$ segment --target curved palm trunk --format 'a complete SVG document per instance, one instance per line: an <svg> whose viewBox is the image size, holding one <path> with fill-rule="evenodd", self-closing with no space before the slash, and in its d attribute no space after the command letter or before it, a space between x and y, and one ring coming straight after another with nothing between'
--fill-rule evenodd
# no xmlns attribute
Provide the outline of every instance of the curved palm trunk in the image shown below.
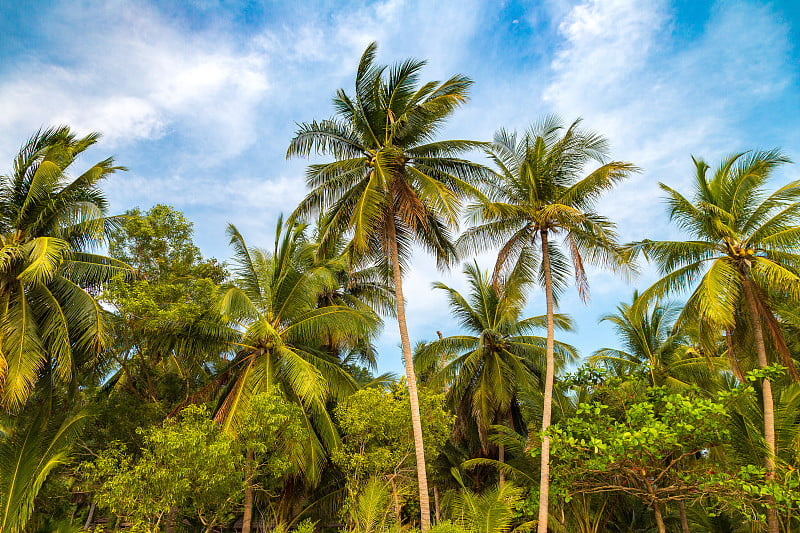
<svg viewBox="0 0 800 533"><path fill-rule="evenodd" d="M764 434L767 447L767 455L765 459L766 478L769 482L775 478L775 460L776 450L774 416L774 405L770 379L764 379L762 383L762 392L764 423ZM757 354L760 369L764 369L768 365L760 315L756 304L754 291L751 280L746 275L743 281L744 293L752 323ZM767 504L768 533L779 533L779 526L773 501Z"/></svg>
<svg viewBox="0 0 800 533"><path fill-rule="evenodd" d="M552 282L548 245L547 230L540 231L542 250L542 263L545 279L545 284L547 323L546 360L546 373L542 420L542 431L540 489L538 521L537 533L546 533L547 529L549 505L549 478L550 456L550 439L546 432L550 426L555 366L554 355L554 318Z"/></svg>
<svg viewBox="0 0 800 533"><path fill-rule="evenodd" d="M252 486L253 468L252 464L254 460L254 455L252 449L247 449L246 454L246 484L244 496L244 507L243 518L242 533L250 533L253 507L253 493Z"/></svg>
<svg viewBox="0 0 800 533"><path fill-rule="evenodd" d="M409 394L413 435L414 439L421 513L420 526L423 532L429 530L431 522L429 498L420 414L416 380L410 343L406 321L402 288L402 278L400 270L396 231L393 219L388 223L388 233L394 284L395 288L397 314Z"/></svg>

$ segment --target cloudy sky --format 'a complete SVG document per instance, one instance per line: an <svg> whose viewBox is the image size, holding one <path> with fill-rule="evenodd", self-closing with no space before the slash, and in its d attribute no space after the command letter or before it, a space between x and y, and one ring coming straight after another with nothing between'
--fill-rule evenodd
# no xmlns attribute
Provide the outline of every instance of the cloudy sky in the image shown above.
<svg viewBox="0 0 800 533"><path fill-rule="evenodd" d="M195 224L197 241L206 255L227 259L224 224L234 222L252 244L270 246L278 213L291 211L304 193L304 160L285 160L286 147L298 122L330 116L330 99L338 87L351 89L357 60L370 40L379 42L379 61L389 63L411 56L429 60L423 78L440 80L460 72L475 80L471 101L457 113L442 136L486 140L500 127L520 130L545 113L556 112L568 119L578 117L610 138L614 158L634 162L644 171L603 200L601 210L618 222L624 240L672 236L659 196L658 181L685 189L692 171L691 154L713 161L730 152L779 146L800 162L800 9L796 2L705 2L698 0L544 0L537 2L394 0L371 2L261 2L245 0L28 2L0 2L0 173L6 173L21 142L42 125L68 123L81 132L100 130L104 140L87 155L86 164L112 154L130 170L109 180L107 188L114 212L166 202L184 211ZM592 302L584 307L573 292L562 299L562 309L577 318L578 332L564 337L586 353L615 343L610 327L598 324L598 317L654 279L647 269L632 285L597 271L591 274ZM405 288L412 341L457 332L443 299L429 289L436 279L463 288L461 272L438 273L429 258L418 256ZM401 371L397 328L389 322L379 343L381 371ZM793 165L779 174L775 184L800 177L800 167ZM535 292L529 304L531 315L544 312L543 296Z"/></svg>

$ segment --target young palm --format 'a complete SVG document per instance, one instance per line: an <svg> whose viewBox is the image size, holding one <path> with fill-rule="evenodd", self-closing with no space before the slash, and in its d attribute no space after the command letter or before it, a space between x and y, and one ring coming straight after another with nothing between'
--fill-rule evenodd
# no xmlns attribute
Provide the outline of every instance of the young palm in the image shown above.
<svg viewBox="0 0 800 533"><path fill-rule="evenodd" d="M273 253L247 246L242 236L233 225L227 227L235 253L233 286L224 293L221 303L222 314L232 328L240 332L237 352L226 371L232 378L222 396L215 418L222 423L222 430L236 433L239 421L255 394L277 386L287 398L301 405L310 438L299 466L310 481L317 481L328 450L338 445L339 436L326 408L327 400L355 391L356 384L326 347L334 346L340 349L367 344L379 325L376 315L360 306L348 306L335 303L322 307L317 306L321 295L337 288L336 279L327 268L314 268L312 251L304 237L304 225L289 225L282 236L283 221L279 221Z"/></svg>
<svg viewBox="0 0 800 533"><path fill-rule="evenodd" d="M77 177L70 177L70 166L81 153L99 140L99 134L93 133L79 139L65 126L39 131L27 141L14 160L12 172L0 178L0 325L0 404L15 411L23 404L41 373L53 376L51 382L76 386L77 370L95 356L106 341L104 311L86 289L96 287L118 274L129 274L132 270L124 263L89 252L105 241L107 230L114 220L106 218L107 202L97 184L123 167L114 166L112 157L97 163Z"/></svg>
<svg viewBox="0 0 800 533"><path fill-rule="evenodd" d="M685 388L697 383L707 390L713 388L714 369L724 368L724 360L712 352L708 353L694 346L686 328L674 328L674 321L680 310L678 306L670 303L649 305L638 305L639 293L635 291L631 303L619 303L616 313L604 315L600 321L612 323L625 349L603 348L595 352L589 362L601 362L622 377L635 372L644 372L651 385Z"/></svg>
<svg viewBox="0 0 800 533"><path fill-rule="evenodd" d="M306 245L310 249L303 253L310 253L313 257L311 268L326 272L336 282L318 296L318 307L335 305L352 307L374 316L375 321L380 321L378 313L393 316L396 308L394 292L391 281L385 269L380 266L359 261L343 235L332 236L322 245L320 241L319 229L325 227L325 220L321 217L317 222L314 240ZM357 360L374 368L376 364L374 348L368 345L358 347L348 354L341 354L336 351L336 347L328 345L329 350L341 360Z"/></svg>
<svg viewBox="0 0 800 533"><path fill-rule="evenodd" d="M692 201L663 183L671 220L695 239L683 241L642 241L632 245L633 252L642 252L657 264L664 276L641 295L643 301L692 288L692 293L678 319L678 324L698 320L718 330L731 330L736 326L738 313L743 312L749 315L759 368L769 365L763 330L766 324L776 351L795 377L796 372L778 324L772 312L771 292L795 302L800 298L800 279L797 270L800 266L800 196L800 180L790 183L769 195L764 188L773 171L788 160L779 150L765 152L740 153L724 158L709 178L709 164L693 158L696 170ZM764 433L767 446L765 461L768 475L773 476L775 451L774 411L771 382L766 378L762 382ZM777 531L778 526L774 511L768 511L770 532Z"/></svg>
<svg viewBox="0 0 800 533"><path fill-rule="evenodd" d="M489 154L497 168L494 179L484 186L481 201L468 207L468 213L476 225L465 232L459 240L460 249L477 252L496 246L501 246L494 272L494 284L499 285L506 276L524 275L543 283L546 297L547 314L546 372L542 426L542 449L538 532L546 532L549 495L549 438L546 433L550 424L555 363L554 350L554 300L568 283L570 262L580 296L588 298L588 285L584 262L619 270L625 265L612 222L593 211L593 205L600 195L637 170L631 163L613 161L603 163L609 147L606 139L598 134L581 130L577 121L566 127L559 118L550 115L530 128L521 138L502 130L495 135ZM584 176L584 167L592 160L601 162L599 167ZM561 237L561 245L554 241Z"/></svg>
<svg viewBox="0 0 800 533"><path fill-rule="evenodd" d="M402 288L402 273L408 262L414 244L419 244L435 255L440 266L447 266L455 256L450 231L458 225L461 199L475 191L468 181L483 175L483 167L455 157L481 144L462 140L434 141L435 134L454 110L465 102L471 81L459 74L442 83L430 82L418 86L419 73L426 62L408 59L390 69L374 63L376 46L373 42L365 51L358 66L354 97L340 88L334 101L336 114L332 119L301 124L289 147L287 156L309 156L312 152L333 156L333 162L310 165L307 174L307 184L312 189L292 216L302 218L314 213L326 212L326 225L321 231L321 245L343 233L351 237L353 253L371 258L391 271L396 298L397 314L409 390L417 462L421 509L421 526L424 532L431 525L421 428L411 345L407 329Z"/></svg>
<svg viewBox="0 0 800 533"><path fill-rule="evenodd" d="M462 429L469 420L475 420L481 447L484 453L488 452L488 430L491 425L511 423L512 428L523 431L521 426L514 427L513 420L519 421L518 396L520 390L540 388L545 373L546 339L531 334L533 330L544 327L547 320L543 317L522 318L521 314L526 303L525 290L528 280L509 279L498 292L486 274L482 273L476 264L468 264L464 267L471 293L466 297L442 283L435 283L434 288L447 292L451 312L467 332L462 335L447 337L427 344L417 355L417 366L436 366L445 352L458 354L437 373L431 384L435 388L441 381L449 384L447 396L449 402L459 416ZM570 346L556 342L557 365L576 358L575 350ZM571 325L568 318L556 315L557 324L567 330Z"/></svg>

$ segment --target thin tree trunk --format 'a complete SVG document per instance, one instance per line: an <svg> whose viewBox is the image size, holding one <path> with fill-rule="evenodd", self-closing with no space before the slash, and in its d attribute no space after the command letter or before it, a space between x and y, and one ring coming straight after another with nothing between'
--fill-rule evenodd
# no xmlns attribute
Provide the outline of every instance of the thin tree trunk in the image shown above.
<svg viewBox="0 0 800 533"><path fill-rule="evenodd" d="M439 370L442 370L446 365L446 358L447 354L443 352L440 359L439 366ZM443 392L447 395L449 391L449 382L445 378L443 388ZM437 330L437 333L439 340L443 340L443 334Z"/></svg>
<svg viewBox="0 0 800 533"><path fill-rule="evenodd" d="M657 502L653 502L652 507L654 511L657 526L659 533L666 533L666 530L663 518L659 504Z"/></svg>
<svg viewBox="0 0 800 533"><path fill-rule="evenodd" d="M543 533L547 532L549 506L550 439L547 434L551 421L551 411L555 368L554 353L554 317L552 283L548 245L547 230L540 231L542 250L542 263L545 279L546 309L547 315L546 366L546 373L542 420L541 468L538 522L537 531Z"/></svg>
<svg viewBox="0 0 800 533"><path fill-rule="evenodd" d="M435 516L437 525L440 521L440 513L439 496L438 485L433 485L434 500Z"/></svg>
<svg viewBox="0 0 800 533"><path fill-rule="evenodd" d="M253 493L251 484L253 475L252 468L252 463L254 459L254 455L252 449L247 449L246 454L246 483L244 497L244 511L243 518L242 533L250 533L253 507Z"/></svg>
<svg viewBox="0 0 800 533"><path fill-rule="evenodd" d="M89 530L90 525L91 525L95 509L95 504L96 503L92 502L90 508L87 518L87 519L84 525L83 530Z"/></svg>
<svg viewBox="0 0 800 533"><path fill-rule="evenodd" d="M393 478L390 482L392 493L393 507L394 505L395 520L398 525L402 524L401 523L401 508L397 491L396 484Z"/></svg>
<svg viewBox="0 0 800 533"><path fill-rule="evenodd" d="M681 525L682 529L682 533L690 533L688 518L686 512L685 504L683 501L679 501L678 504L680 515Z"/></svg>
<svg viewBox="0 0 800 533"><path fill-rule="evenodd" d="M498 447L498 461L503 464L505 459L504 447L501 443ZM501 486L505 483L505 476L503 471L501 468L499 476L499 482Z"/></svg>
<svg viewBox="0 0 800 533"><path fill-rule="evenodd" d="M767 447L767 455L765 459L766 477L768 482L773 480L775 475L775 460L776 450L774 416L774 406L770 379L762 379L762 394L764 417L764 434ZM745 297L752 322L754 337L760 370L768 366L762 328L761 319L755 299L754 289L750 278L745 276L743 281ZM779 526L775 509L774 502L769 498L767 506L768 533L779 533Z"/></svg>
<svg viewBox="0 0 800 533"><path fill-rule="evenodd" d="M438 486L435 484L433 485L434 501L435 518L437 525L440 521L440 510L439 495ZM443 352L441 356L439 366L439 370L443 369L446 364L446 353ZM444 380L443 391L446 396L449 391L449 385L447 379ZM443 339L443 334L437 330L437 335L440 341Z"/></svg>
<svg viewBox="0 0 800 533"><path fill-rule="evenodd" d="M402 288L402 279L399 262L396 231L394 219L389 221L388 233L391 259L396 298L397 314L409 394L418 479L419 495L421 512L420 523L421 531L426 532L431 526L430 512L430 506L424 453L423 440L416 381L411 348L406 321Z"/></svg>

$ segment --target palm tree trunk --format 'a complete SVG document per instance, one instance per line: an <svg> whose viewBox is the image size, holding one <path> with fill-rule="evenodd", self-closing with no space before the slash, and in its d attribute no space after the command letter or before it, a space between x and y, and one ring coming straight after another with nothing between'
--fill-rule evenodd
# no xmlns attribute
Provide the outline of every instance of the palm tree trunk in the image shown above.
<svg viewBox="0 0 800 533"><path fill-rule="evenodd" d="M420 529L424 532L430 529L431 522L430 515L430 508L424 452L422 431L416 380L409 336L407 328L402 287L402 279L399 262L396 231L394 218L388 223L388 233L396 300L397 314L409 394L413 435L415 447L421 515L420 520Z"/></svg>
<svg viewBox="0 0 800 533"><path fill-rule="evenodd" d="M433 484L435 520L437 525L440 521L440 507L438 486L435 484ZM446 353L443 352L440 359L439 370L443 369L446 364ZM449 386L447 381L445 378L444 382L443 389L444 394L447 395L449 391ZM440 341L443 339L443 334L437 330L437 335Z"/></svg>
<svg viewBox="0 0 800 533"><path fill-rule="evenodd" d="M501 443L498 447L498 462L503 463L505 458L504 447ZM502 470L500 470L499 478L499 482L501 486L505 483L505 476Z"/></svg>
<svg viewBox="0 0 800 533"><path fill-rule="evenodd" d="M434 484L433 488L434 498L434 504L436 523L438 524L440 521L440 512L439 495L438 486Z"/></svg>
<svg viewBox="0 0 800 533"><path fill-rule="evenodd" d="M440 359L439 366L439 370L441 370L446 366L447 360L446 361L447 354L443 351ZM449 382L445 378L443 388L443 392L447 395L449 391ZM443 340L443 334L438 329L436 333L437 333L439 340Z"/></svg>
<svg viewBox="0 0 800 533"><path fill-rule="evenodd" d="M762 394L764 417L764 434L767 447L767 455L765 459L766 478L768 482L773 480L775 475L775 460L776 450L774 416L774 405L770 379L765 378L762 382ZM754 337L760 370L768 366L762 328L761 319L756 301L752 282L749 277L745 276L743 282L745 297L752 322ZM779 533L779 526L775 509L774 502L768 500L767 513L768 529L769 533Z"/></svg>
<svg viewBox="0 0 800 533"><path fill-rule="evenodd" d="M744 376L736 358L734 351L732 336L733 332L729 329L725 329L725 335L728 352L728 361L732 371L737 380L741 383L745 382Z"/></svg>
<svg viewBox="0 0 800 533"><path fill-rule="evenodd" d="M243 518L242 533L250 533L253 507L253 493L251 484L253 472L252 464L254 457L253 451L251 449L247 449L246 454L246 483L244 497L244 511Z"/></svg>
<svg viewBox="0 0 800 533"><path fill-rule="evenodd" d="M549 478L550 456L550 439L547 433L550 426L555 367L554 354L554 311L551 270L548 246L547 230L540 231L542 250L542 263L545 279L545 287L547 314L546 368L545 385L542 420L541 468L538 522L537 533L546 533L547 529L549 505Z"/></svg>
<svg viewBox="0 0 800 533"><path fill-rule="evenodd" d="M682 533L690 533L689 525L684 501L679 501L678 504L680 515L681 525L682 529Z"/></svg>

